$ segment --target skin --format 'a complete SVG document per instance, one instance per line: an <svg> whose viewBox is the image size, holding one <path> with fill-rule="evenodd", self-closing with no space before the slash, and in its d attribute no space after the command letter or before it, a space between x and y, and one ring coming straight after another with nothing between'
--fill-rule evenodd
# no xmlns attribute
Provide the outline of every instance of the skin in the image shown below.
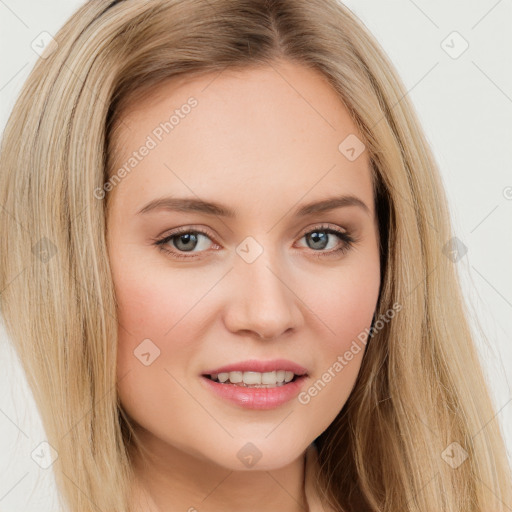
<svg viewBox="0 0 512 512"><path fill-rule="evenodd" d="M341 101L320 73L283 60L269 66L211 74L166 82L136 103L127 104L116 140L120 167L161 122L193 96L199 104L113 189L107 223L108 250L118 304L119 324L118 355L118 390L123 408L136 424L137 432L148 455L147 464L136 456L133 497L143 510L274 511L299 511L306 505L303 491L304 453L309 444L329 426L344 405L354 385L365 350L361 350L306 406L294 399L276 409L248 410L219 398L203 386L200 375L208 369L243 360L284 358L297 362L308 370L307 390L346 351L361 332L369 328L377 303L380 277L378 229L367 150L352 162L337 149L342 140L358 131ZM150 200L169 195L217 201L237 211L234 219L198 213L157 210L144 214L136 214ZM291 215L298 206L344 193L361 198L370 211L352 205L300 219ZM200 235L196 244L180 245L178 237L166 243L169 249L192 257L181 261L162 251L153 243L180 226L208 230L212 237ZM321 232L327 239L323 246L308 236L319 224L349 232L356 240L344 254L332 252L346 243L335 235ZM148 337L161 353L148 367L134 356L134 350ZM249 235L264 249L261 255L250 264L235 251ZM252 468L245 467L236 455L250 441L263 455ZM314 257L331 251L333 256Z"/></svg>

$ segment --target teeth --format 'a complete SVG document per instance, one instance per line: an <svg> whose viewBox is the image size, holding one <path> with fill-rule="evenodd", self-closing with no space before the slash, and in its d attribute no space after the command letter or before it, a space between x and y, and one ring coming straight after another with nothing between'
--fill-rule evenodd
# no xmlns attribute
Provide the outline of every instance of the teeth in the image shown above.
<svg viewBox="0 0 512 512"><path fill-rule="evenodd" d="M263 383L262 382L262 374L258 372L244 372L243 375L243 382L248 385L259 384Z"/></svg>
<svg viewBox="0 0 512 512"><path fill-rule="evenodd" d="M227 374L231 383L241 383L243 380L243 372L237 371L235 371L228 374Z"/></svg>
<svg viewBox="0 0 512 512"><path fill-rule="evenodd" d="M277 371L273 371L271 372L262 373L261 376L261 384L271 384L273 385L277 383L276 372Z"/></svg>
<svg viewBox="0 0 512 512"><path fill-rule="evenodd" d="M228 383L237 384L241 386L266 387L274 387L283 385L293 380L294 374L292 371L278 370L277 371L265 372L263 373L250 371L242 372L241 371L225 372L211 375L212 380L222 383Z"/></svg>

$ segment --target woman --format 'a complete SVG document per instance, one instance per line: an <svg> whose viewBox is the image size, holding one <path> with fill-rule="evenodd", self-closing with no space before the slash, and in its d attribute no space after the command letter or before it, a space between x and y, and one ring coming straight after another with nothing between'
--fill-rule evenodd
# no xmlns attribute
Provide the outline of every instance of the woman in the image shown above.
<svg viewBox="0 0 512 512"><path fill-rule="evenodd" d="M59 455L54 467L64 503L71 510L155 511L160 510L504 511L512 506L511 473L465 314L457 276L448 255L452 237L447 206L437 167L400 81L383 51L349 10L334 1L132 0L109 2L99 0L85 4L56 36L27 81L6 128L1 153L2 246L0 271L4 322L22 360L40 410L49 441Z"/></svg>

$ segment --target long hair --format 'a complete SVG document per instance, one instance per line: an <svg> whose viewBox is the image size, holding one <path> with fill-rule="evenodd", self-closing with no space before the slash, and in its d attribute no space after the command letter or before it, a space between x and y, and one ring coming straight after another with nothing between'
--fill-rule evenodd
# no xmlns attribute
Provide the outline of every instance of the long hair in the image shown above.
<svg viewBox="0 0 512 512"><path fill-rule="evenodd" d="M0 155L0 271L1 307L6 329L19 354L50 442L59 455L53 467L63 504L73 511L97 509L122 512L129 509L128 490L133 473L131 463L132 428L120 405L116 389L117 310L106 243L109 194L97 197L115 171L113 139L126 103L172 77L222 71L227 68L271 65L278 59L287 59L321 72L336 91L361 132L370 160L380 231L382 278L375 319L384 318L397 303L401 311L372 332L352 394L332 424L316 439L320 465L317 485L322 495L336 510L388 512L501 512L512 509L511 470L494 408L479 361L455 264L448 251L453 237L445 194L437 166L405 88L388 57L357 17L335 0L92 0L83 5L66 23L35 65L23 88L5 128Z"/></svg>

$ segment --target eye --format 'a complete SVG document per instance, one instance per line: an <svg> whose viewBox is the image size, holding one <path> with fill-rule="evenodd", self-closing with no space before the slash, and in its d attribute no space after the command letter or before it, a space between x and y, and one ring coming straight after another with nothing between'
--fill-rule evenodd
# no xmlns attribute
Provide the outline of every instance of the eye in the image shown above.
<svg viewBox="0 0 512 512"><path fill-rule="evenodd" d="M194 252L193 250L199 246L201 249L201 244L200 242L202 238L211 239L211 235L206 231L198 229L192 229L192 227L183 227L175 230L171 233L163 238L155 241L155 245L157 245L159 249L171 255L171 256L179 259L194 258L194 256L189 256L180 252ZM168 244L170 241L177 251L170 248ZM194 251L198 253L202 251ZM203 243L203 250L205 244Z"/></svg>
<svg viewBox="0 0 512 512"><path fill-rule="evenodd" d="M356 241L356 239L351 236L349 232L337 228L333 228L328 225L321 225L316 227L312 230L308 230L302 237L311 243L309 245L317 254L313 255L318 258L325 257L331 257L346 253L350 250ZM324 251L325 247L329 244L330 238L334 238L332 235L338 238L339 242L337 247L328 251Z"/></svg>
<svg viewBox="0 0 512 512"><path fill-rule="evenodd" d="M206 251L194 249L206 249L209 243L200 243L203 238L211 241L212 235L207 231L200 229L194 229L192 225L187 227L179 228L162 238L154 241L154 244L161 250L177 259L182 259L195 258L195 256L185 254L197 252L201 253ZM315 257L328 257L346 253L353 245L357 241L346 231L325 225L320 225L304 233L301 238L305 238L313 252ZM339 241L337 246L332 250L324 251L333 237L337 237Z"/></svg>

